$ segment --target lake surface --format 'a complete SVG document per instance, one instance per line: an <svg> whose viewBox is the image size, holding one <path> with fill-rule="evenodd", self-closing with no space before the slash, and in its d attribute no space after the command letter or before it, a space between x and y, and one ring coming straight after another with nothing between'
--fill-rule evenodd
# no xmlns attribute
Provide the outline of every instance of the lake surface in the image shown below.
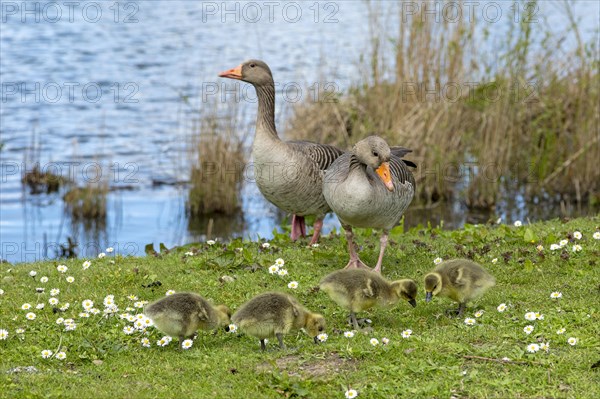
<svg viewBox="0 0 600 399"><path fill-rule="evenodd" d="M79 256L94 256L109 245L122 254L143 255L144 244L164 242L168 247L205 239L208 220L189 220L184 209L187 187L152 184L157 181L187 181L189 173L189 149L192 122L209 99L224 105L237 98L225 89L235 87L216 75L251 57L268 61L278 84L277 123L282 128L291 105L313 94L305 88L332 82L340 93L362 78L358 59L368 51L369 11L365 2L195 2L191 1L87 2L72 6L53 2L1 2L0 78L2 89L0 116L1 165L0 174L0 257L14 263L52 258L57 247L72 236L79 244ZM19 182L24 173L32 169L36 161L42 168L83 182L104 179L114 188L128 188L109 192L106 225L88 228L67 218L60 194L32 195ZM271 237L273 229L280 229L283 215L263 200L252 181L244 185L242 212L236 218L214 218L213 236ZM487 220L489 215L470 214L459 201L432 209L414 209L407 213L407 225L445 220L446 227ZM523 202L518 196L495 210L506 221L557 217L561 210ZM504 35L511 26L515 12L508 3L483 2L473 15L489 20L492 35ZM599 2L578 2L574 8L587 38L597 35ZM540 21L561 30L569 23L555 2L540 4ZM378 29L398 29L398 4L387 2L372 7L383 11ZM244 121L251 130L257 104L241 100ZM421 1L404 10L403 16L420 15L425 9ZM332 215L326 219L324 233L340 226ZM444 18L444 3L437 2L436 18ZM587 210L567 209L569 215L585 214Z"/></svg>

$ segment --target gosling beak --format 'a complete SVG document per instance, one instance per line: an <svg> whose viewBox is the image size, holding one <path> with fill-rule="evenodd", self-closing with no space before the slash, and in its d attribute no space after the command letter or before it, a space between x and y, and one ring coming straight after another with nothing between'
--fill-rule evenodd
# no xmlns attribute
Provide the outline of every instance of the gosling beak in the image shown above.
<svg viewBox="0 0 600 399"><path fill-rule="evenodd" d="M414 308L418 305L417 304L415 299L412 299L407 302Z"/></svg>
<svg viewBox="0 0 600 399"><path fill-rule="evenodd" d="M240 80L242 79L242 66L240 63L240 65L232 69L219 73L218 77L222 77Z"/></svg>
<svg viewBox="0 0 600 399"><path fill-rule="evenodd" d="M316 335L313 339L315 344L318 344L319 342L317 337Z"/></svg>
<svg viewBox="0 0 600 399"><path fill-rule="evenodd" d="M430 302L432 299L432 292L427 292L426 295L426 302Z"/></svg>
<svg viewBox="0 0 600 399"><path fill-rule="evenodd" d="M394 191L394 186L392 181L391 174L388 162L383 162L380 166L376 171L379 176L389 191Z"/></svg>

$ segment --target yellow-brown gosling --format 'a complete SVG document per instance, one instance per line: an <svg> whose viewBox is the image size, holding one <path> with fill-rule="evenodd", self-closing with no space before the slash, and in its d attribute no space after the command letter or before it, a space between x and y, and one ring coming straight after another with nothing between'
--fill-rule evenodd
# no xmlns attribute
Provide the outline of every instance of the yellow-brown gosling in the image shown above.
<svg viewBox="0 0 600 399"><path fill-rule="evenodd" d="M317 335L325 330L325 320L322 315L310 312L293 297L283 293L269 292L258 295L241 306L233 315L231 320L244 332L259 339L263 352L265 348L265 339L274 336L278 339L280 348L284 349L283 336L292 330L302 328L317 342Z"/></svg>
<svg viewBox="0 0 600 399"><path fill-rule="evenodd" d="M455 312L458 316L462 316L468 302L479 297L491 287L495 285L495 278L482 267L476 263L466 259L455 259L442 262L431 272L425 276L425 281L426 301L430 302L433 296L438 296L447 297L459 303L459 307Z"/></svg>
<svg viewBox="0 0 600 399"><path fill-rule="evenodd" d="M332 300L342 307L350 311L351 321L355 329L359 329L356 313L377 306L388 307L397 304L400 299L406 299L414 308L416 304L416 298L418 291L416 281L406 279L389 282L378 273L363 269L344 269L333 272L322 279L319 286L321 290L325 291Z"/></svg>
<svg viewBox="0 0 600 399"><path fill-rule="evenodd" d="M144 312L153 322L158 329L167 335L179 338L180 348L185 338L191 337L198 329L209 330L223 326L229 323L231 313L227 307L223 305L214 306L198 294L192 293L177 293L167 296L148 305L144 308Z"/></svg>

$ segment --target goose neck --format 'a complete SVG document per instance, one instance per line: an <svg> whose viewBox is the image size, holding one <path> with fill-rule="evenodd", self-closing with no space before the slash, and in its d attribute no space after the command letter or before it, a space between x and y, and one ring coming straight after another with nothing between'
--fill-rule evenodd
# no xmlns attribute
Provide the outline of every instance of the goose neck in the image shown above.
<svg viewBox="0 0 600 399"><path fill-rule="evenodd" d="M257 127L257 134L262 134L266 133L271 136L278 137L275 125L275 117L274 113L275 107L275 90L273 82L265 85L256 86L256 90L258 102Z"/></svg>

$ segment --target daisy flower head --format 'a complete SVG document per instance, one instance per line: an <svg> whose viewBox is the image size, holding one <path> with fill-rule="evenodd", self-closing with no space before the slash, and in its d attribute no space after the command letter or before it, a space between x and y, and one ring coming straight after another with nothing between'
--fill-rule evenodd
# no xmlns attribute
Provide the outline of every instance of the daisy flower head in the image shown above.
<svg viewBox="0 0 600 399"><path fill-rule="evenodd" d="M497 258L493 258L491 261L492 264L496 264L498 261L498 259Z"/></svg>
<svg viewBox="0 0 600 399"><path fill-rule="evenodd" d="M237 325L233 324L229 324L226 330L229 333L234 333L236 332L238 328Z"/></svg>
<svg viewBox="0 0 600 399"><path fill-rule="evenodd" d="M402 331L402 338L405 339L410 338L412 334L413 331L409 329Z"/></svg>
<svg viewBox="0 0 600 399"><path fill-rule="evenodd" d="M524 317L525 317L526 320L531 321L536 320L536 313L534 312L527 312Z"/></svg>
<svg viewBox="0 0 600 399"><path fill-rule="evenodd" d="M126 317L128 321L133 323L134 322L137 320L135 316L133 315L127 315Z"/></svg>
<svg viewBox="0 0 600 399"><path fill-rule="evenodd" d="M70 324L65 324L65 331L72 331L76 329L77 325L74 323Z"/></svg>
<svg viewBox="0 0 600 399"><path fill-rule="evenodd" d="M34 277L37 275L37 272L33 270L29 272L29 276Z"/></svg>
<svg viewBox="0 0 600 399"><path fill-rule="evenodd" d="M469 326L471 326L475 324L476 324L476 320L473 318L466 318L464 321L465 324Z"/></svg>
<svg viewBox="0 0 600 399"><path fill-rule="evenodd" d="M28 310L32 307L31 304L27 303L24 303L21 307L22 310Z"/></svg>
<svg viewBox="0 0 600 399"><path fill-rule="evenodd" d="M58 265L57 267L57 271L61 273L65 273L68 269L69 268L65 265Z"/></svg>
<svg viewBox="0 0 600 399"><path fill-rule="evenodd" d="M555 299L562 298L562 293L560 292L553 292L550 294L550 298Z"/></svg>
<svg viewBox="0 0 600 399"><path fill-rule="evenodd" d="M266 242L262 244L262 248L266 249L270 248L270 243Z"/></svg>
<svg viewBox="0 0 600 399"><path fill-rule="evenodd" d="M270 274L274 274L278 272L279 270L279 266L275 264L273 265L271 265L268 270Z"/></svg>
<svg viewBox="0 0 600 399"><path fill-rule="evenodd" d="M87 270L91 265L91 261L87 260L88 261L84 261L82 265L83 270Z"/></svg>
<svg viewBox="0 0 600 399"><path fill-rule="evenodd" d="M327 341L328 337L328 334L324 333L320 333L322 334L317 335L317 340L318 338L319 342L323 342Z"/></svg>
<svg viewBox="0 0 600 399"><path fill-rule="evenodd" d="M369 341L372 346L377 346L379 344L379 340L375 338L371 338L370 341Z"/></svg>
<svg viewBox="0 0 600 399"><path fill-rule="evenodd" d="M49 297L48 303L52 305L57 305L59 302L58 298L52 297L50 299Z"/></svg>
<svg viewBox="0 0 600 399"><path fill-rule="evenodd" d="M28 312L30 313L27 313L25 317L27 318L25 319L31 320L35 320L36 318L36 314L32 312Z"/></svg>
<svg viewBox="0 0 600 399"><path fill-rule="evenodd" d="M139 319L135 321L134 324L135 329L140 330L145 330L146 326L146 324L145 320L141 319Z"/></svg>
<svg viewBox="0 0 600 399"><path fill-rule="evenodd" d="M43 309L44 309L45 305L45 303L39 303L36 305L36 309L40 310Z"/></svg>
<svg viewBox="0 0 600 399"><path fill-rule="evenodd" d="M66 302L68 303L64 303L60 308L61 311L65 311L69 309L70 305L70 303Z"/></svg>
<svg viewBox="0 0 600 399"><path fill-rule="evenodd" d="M138 297L132 294L131 294L127 296L128 299L132 301L137 301L138 299Z"/></svg>
<svg viewBox="0 0 600 399"><path fill-rule="evenodd" d="M559 242L560 247L563 247L567 245L568 244L568 240L566 239L564 239Z"/></svg>
<svg viewBox="0 0 600 399"><path fill-rule="evenodd" d="M206 243L211 246L215 244L217 242L213 240L207 240Z"/></svg>
<svg viewBox="0 0 600 399"><path fill-rule="evenodd" d="M567 341L569 345L574 346L578 343L578 339L574 337L569 337Z"/></svg>
<svg viewBox="0 0 600 399"><path fill-rule="evenodd" d="M46 359L51 357L53 353L51 350L47 349L43 350L42 349L41 354L42 358Z"/></svg>
<svg viewBox="0 0 600 399"><path fill-rule="evenodd" d="M593 235L592 237L596 240L600 240L600 231L596 231Z"/></svg>
<svg viewBox="0 0 600 399"><path fill-rule="evenodd" d="M107 253L111 253L115 250L114 249L113 247L109 247L105 249L105 252Z"/></svg>
<svg viewBox="0 0 600 399"><path fill-rule="evenodd" d="M105 257L107 255L103 252L102 252L98 254L98 258L101 259Z"/></svg>
<svg viewBox="0 0 600 399"><path fill-rule="evenodd" d="M531 325L527 325L529 326L524 327L524 331L527 335L531 334L534 330L534 327Z"/></svg>
<svg viewBox="0 0 600 399"><path fill-rule="evenodd" d="M477 310L479 311L475 312L474 316L477 318L479 318L484 314L484 310Z"/></svg>
<svg viewBox="0 0 600 399"><path fill-rule="evenodd" d="M162 337L158 342L157 340L157 345L163 347L169 344L171 340L171 337L167 336Z"/></svg>
<svg viewBox="0 0 600 399"><path fill-rule="evenodd" d="M345 398L350 399L356 398L358 396L358 392L357 391L353 389L350 389L345 392Z"/></svg>
<svg viewBox="0 0 600 399"><path fill-rule="evenodd" d="M193 340L189 339L187 339L183 341L181 345L182 349L186 350L192 347L193 343ZM213 245L211 244L210 244L208 245Z"/></svg>
<svg viewBox="0 0 600 399"><path fill-rule="evenodd" d="M143 308L144 306L144 301L137 301L134 303L134 307L137 308Z"/></svg>
<svg viewBox="0 0 600 399"><path fill-rule="evenodd" d="M284 266L285 262L282 258L279 258L275 260L275 265L280 266Z"/></svg>
<svg viewBox="0 0 600 399"><path fill-rule="evenodd" d="M544 247L540 244L537 246L536 247L537 251L539 252L543 251Z"/></svg>
<svg viewBox="0 0 600 399"><path fill-rule="evenodd" d="M115 304L114 301L114 295L108 295L104 298L103 303L105 307L111 306Z"/></svg>
<svg viewBox="0 0 600 399"><path fill-rule="evenodd" d="M169 290L165 293L165 296L169 296L174 294L176 293L175 290L171 290L173 289Z"/></svg>
<svg viewBox="0 0 600 399"><path fill-rule="evenodd" d="M44 293L45 289L42 287L37 287L36 289L36 293Z"/></svg>
<svg viewBox="0 0 600 399"><path fill-rule="evenodd" d="M534 343L532 343L527 346L527 352L531 353L535 353L539 351L540 348L538 344Z"/></svg>
<svg viewBox="0 0 600 399"><path fill-rule="evenodd" d="M544 352L549 352L550 348L549 342L544 342L546 343L541 343L540 345L540 349L546 351Z"/></svg>
<svg viewBox="0 0 600 399"><path fill-rule="evenodd" d="M56 320L56 324L64 324L64 318L60 317Z"/></svg>
<svg viewBox="0 0 600 399"><path fill-rule="evenodd" d="M8 331L4 329L0 329L0 340L5 340L7 339L9 335Z"/></svg>
<svg viewBox="0 0 600 399"><path fill-rule="evenodd" d="M3 295L4 294L4 290L2 289L0 289L0 295Z"/></svg>
<svg viewBox="0 0 600 399"><path fill-rule="evenodd" d="M559 335L563 334L567 331L566 330L565 328L561 328L555 332Z"/></svg>
<svg viewBox="0 0 600 399"><path fill-rule="evenodd" d="M190 256L194 256L194 253L190 251L188 251L184 253L184 255L189 257Z"/></svg>
<svg viewBox="0 0 600 399"><path fill-rule="evenodd" d="M56 288L54 288L50 290L50 295L52 296L56 296L60 294L60 289Z"/></svg>
<svg viewBox="0 0 600 399"><path fill-rule="evenodd" d="M582 237L582 233L578 231L576 231L573 233L573 237L578 240L580 240Z"/></svg>
<svg viewBox="0 0 600 399"><path fill-rule="evenodd" d="M556 244L554 244L554 243L550 245L550 250L553 251L558 250L562 247L560 245Z"/></svg>
<svg viewBox="0 0 600 399"><path fill-rule="evenodd" d="M143 347L150 347L151 345L150 341L147 337L143 337L145 338L142 338L140 342Z"/></svg>
<svg viewBox="0 0 600 399"><path fill-rule="evenodd" d="M47 283L48 281L48 277L46 276L44 276L40 278L40 282L43 283Z"/></svg>
<svg viewBox="0 0 600 399"><path fill-rule="evenodd" d="M388 345L390 341L387 337L383 337L381 341L383 345Z"/></svg>
<svg viewBox="0 0 600 399"><path fill-rule="evenodd" d="M66 358L66 353L64 352L59 352L54 356L59 360L65 360Z"/></svg>
<svg viewBox="0 0 600 399"><path fill-rule="evenodd" d="M279 271L277 272L279 276L284 276L288 275L288 273L287 269L279 269L281 270L277 270Z"/></svg>
<svg viewBox="0 0 600 399"><path fill-rule="evenodd" d="M298 287L298 282L294 281L290 281L292 282L288 283L288 288L293 289L297 289Z"/></svg>
<svg viewBox="0 0 600 399"><path fill-rule="evenodd" d="M80 312L78 315L79 318L88 318L90 317L89 313L85 312Z"/></svg>
<svg viewBox="0 0 600 399"><path fill-rule="evenodd" d="M436 265L440 264L443 261L442 258L438 257L434 259L433 263Z"/></svg>
<svg viewBox="0 0 600 399"><path fill-rule="evenodd" d="M123 329L123 331L126 335L130 335L134 333L135 329L133 327L129 326L125 326Z"/></svg>
<svg viewBox="0 0 600 399"><path fill-rule="evenodd" d="M66 281L69 283L73 283L75 280L73 276L68 276L67 278L66 276Z"/></svg>
<svg viewBox="0 0 600 399"><path fill-rule="evenodd" d="M503 312L507 309L507 305L504 303L500 303L502 304L498 305L497 310L499 312Z"/></svg>
<svg viewBox="0 0 600 399"><path fill-rule="evenodd" d="M345 330L344 335L346 338L350 338L354 337L355 334L354 331L346 331Z"/></svg>
<svg viewBox="0 0 600 399"><path fill-rule="evenodd" d="M318 248L319 246L319 244L318 243L314 243L313 245L312 243L312 248Z"/></svg>
<svg viewBox="0 0 600 399"><path fill-rule="evenodd" d="M572 250L574 252L578 252L582 251L582 246L578 244L574 244L576 245L573 245Z"/></svg>
<svg viewBox="0 0 600 399"><path fill-rule="evenodd" d="M544 320L544 315L539 312L536 312L535 315L535 319L538 320Z"/></svg>
<svg viewBox="0 0 600 399"><path fill-rule="evenodd" d="M94 302L88 299L87 299L83 301L82 302L82 306L85 310L89 310L93 308L94 304Z"/></svg>
<svg viewBox="0 0 600 399"><path fill-rule="evenodd" d="M98 314L99 312L100 314L100 310L96 308L93 308L89 310L89 314L90 313L94 315Z"/></svg>
<svg viewBox="0 0 600 399"><path fill-rule="evenodd" d="M515 228L516 227L520 227L522 226L522 222L520 220L516 220L514 223Z"/></svg>

